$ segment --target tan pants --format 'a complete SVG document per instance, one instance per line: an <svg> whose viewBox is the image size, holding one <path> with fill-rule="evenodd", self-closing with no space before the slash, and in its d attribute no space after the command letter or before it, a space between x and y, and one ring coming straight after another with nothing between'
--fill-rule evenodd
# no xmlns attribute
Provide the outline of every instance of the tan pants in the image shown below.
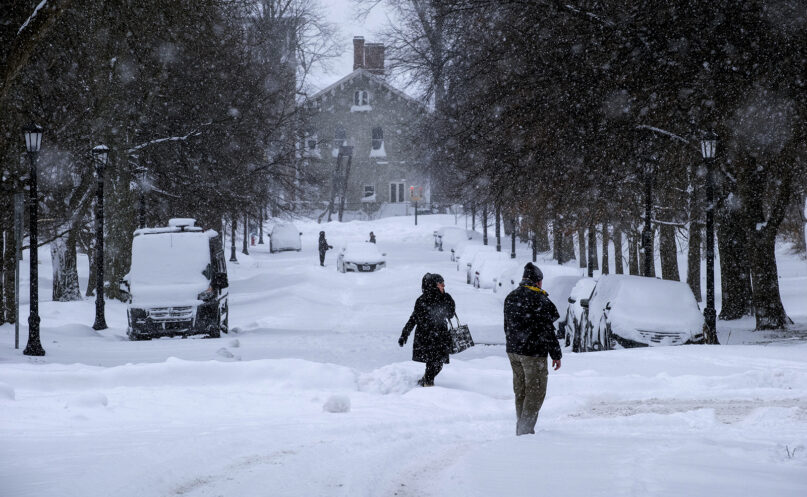
<svg viewBox="0 0 807 497"><path fill-rule="evenodd" d="M546 395L548 372L547 357L534 357L508 353L508 357L513 371L513 387L515 395L515 400L517 420L516 435L533 434L538 415Z"/></svg>

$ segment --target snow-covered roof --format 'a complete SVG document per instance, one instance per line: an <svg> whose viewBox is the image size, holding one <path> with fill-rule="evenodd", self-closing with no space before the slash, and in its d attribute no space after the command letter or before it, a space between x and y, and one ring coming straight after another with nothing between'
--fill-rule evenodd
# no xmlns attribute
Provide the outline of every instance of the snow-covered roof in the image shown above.
<svg viewBox="0 0 807 497"><path fill-rule="evenodd" d="M369 80L374 82L387 89L398 97L422 107L426 107L423 103L391 85L382 77L375 75L363 68L360 68L355 70L341 79L312 95L308 100L312 101L322 97L330 92L334 91L342 85L355 78L360 77L364 77Z"/></svg>

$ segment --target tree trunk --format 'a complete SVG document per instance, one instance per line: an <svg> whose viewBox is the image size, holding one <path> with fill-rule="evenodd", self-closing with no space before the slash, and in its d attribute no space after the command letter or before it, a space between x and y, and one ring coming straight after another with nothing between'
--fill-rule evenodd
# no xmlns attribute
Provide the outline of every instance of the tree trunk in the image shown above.
<svg viewBox="0 0 807 497"><path fill-rule="evenodd" d="M248 224L248 215L246 212L244 215L244 235L242 247L242 254L249 255L248 247L249 243Z"/></svg>
<svg viewBox="0 0 807 497"><path fill-rule="evenodd" d="M86 297L94 296L96 285L97 272L96 270L94 254L95 252L91 247L87 252L88 262L89 266L88 285L85 294Z"/></svg>
<svg viewBox="0 0 807 497"><path fill-rule="evenodd" d="M701 250L702 240L701 225L692 219L689 226L688 254L687 261L687 282L698 302L702 302L700 270L701 268Z"/></svg>
<svg viewBox="0 0 807 497"><path fill-rule="evenodd" d="M804 193L794 196L796 197L794 206L796 225L794 231L794 249L796 252L804 254L807 250L807 238L805 235L805 225L807 222L807 197Z"/></svg>
<svg viewBox="0 0 807 497"><path fill-rule="evenodd" d="M610 236L608 223L604 222L602 225L602 274L609 274L609 255L608 251L610 242Z"/></svg>
<svg viewBox="0 0 807 497"><path fill-rule="evenodd" d="M542 219L537 221L535 229L536 229L536 238L535 236L536 250L539 252L548 252L550 249L549 237L548 233L546 220Z"/></svg>
<svg viewBox="0 0 807 497"><path fill-rule="evenodd" d="M661 224L659 230L661 267L662 279L669 280L680 281L680 276L677 257L677 248L675 232L675 227L667 224Z"/></svg>
<svg viewBox="0 0 807 497"><path fill-rule="evenodd" d="M578 239L578 246L579 258L578 260L580 268L587 268L586 245L586 240L585 229L581 227L577 229Z"/></svg>
<svg viewBox="0 0 807 497"><path fill-rule="evenodd" d="M13 225L5 232L5 246L3 252L4 266L5 270L3 286L3 294L0 301L4 300L5 318L8 323L15 323L16 312L15 305L15 283L17 258L16 249L16 240Z"/></svg>
<svg viewBox="0 0 807 497"><path fill-rule="evenodd" d="M778 280L778 274L775 256L775 229L772 234L766 233L752 237L751 246L751 276L753 284L753 306L755 311L756 325L756 330L775 329L781 329L792 322L786 314L781 301Z"/></svg>
<svg viewBox="0 0 807 497"><path fill-rule="evenodd" d="M483 232L483 245L488 245L488 207L486 203L483 206L482 218Z"/></svg>
<svg viewBox="0 0 807 497"><path fill-rule="evenodd" d="M136 192L132 191L129 186L132 180L131 175L123 164L128 164L128 155L122 153L117 156L117 161L113 164L114 154L110 156L109 179L105 181L104 217L105 221L104 246L104 293L106 297L123 300L127 297L121 292L119 283L130 270L131 263L133 232L138 226L137 211L138 201ZM126 150L128 141L118 144L120 150Z"/></svg>
<svg viewBox="0 0 807 497"><path fill-rule="evenodd" d="M716 223L717 229L717 243L720 260L719 270L721 277L722 304L719 319L724 320L735 320L752 313L752 291L750 275L749 250L746 233L742 226L740 209L730 204L731 196L727 208L718 212L721 221Z"/></svg>
<svg viewBox="0 0 807 497"><path fill-rule="evenodd" d="M791 174L785 174L778 183L774 199L771 202L767 218L763 205L765 195L766 171L756 166L756 161L752 160L747 170L751 173L747 178L741 178L742 183L738 189L742 203L747 213L745 226L748 234L750 253L753 304L756 320L756 330L779 329L792 322L788 317L781 302L775 254L775 242L779 227L785 215L791 197Z"/></svg>
<svg viewBox="0 0 807 497"><path fill-rule="evenodd" d="M597 235L596 234L596 229L593 223L589 225L588 232L588 255L587 253L588 261L588 276L592 277L594 271L598 270L598 260L596 248Z"/></svg>
<svg viewBox="0 0 807 497"><path fill-rule="evenodd" d="M6 248L7 244L5 240L6 236L6 232L2 224L0 224L0 325L5 324L6 320L6 310L5 297L6 293L5 291L7 283L8 264L6 261ZM3 219L0 219L0 223L2 223Z"/></svg>
<svg viewBox="0 0 807 497"><path fill-rule="evenodd" d="M614 231L614 240L615 254L615 274L624 274L623 259L623 246L622 241L623 233L621 227L617 226Z"/></svg>
<svg viewBox="0 0 807 497"><path fill-rule="evenodd" d="M655 264L655 251L654 247L655 243L655 230L651 230L650 233L650 241L649 239L650 250L649 254L644 254L644 252L640 250L640 263L642 268L646 267L645 266L645 257L648 256L651 258L649 266L649 274L643 276L656 277Z"/></svg>
<svg viewBox="0 0 807 497"><path fill-rule="evenodd" d="M632 228L628 235L628 257L629 275L640 275L639 266L639 254L638 239L635 232Z"/></svg>
<svg viewBox="0 0 807 497"><path fill-rule="evenodd" d="M553 223L552 229L553 235L553 256L558 262L558 264L563 264L566 260L566 256L564 253L565 246L564 239L563 230L560 219L556 217Z"/></svg>
<svg viewBox="0 0 807 497"><path fill-rule="evenodd" d="M574 258L574 238L572 232L564 232L562 240L563 247L562 248L562 253L564 257L564 263Z"/></svg>
<svg viewBox="0 0 807 497"><path fill-rule="evenodd" d="M50 243L53 276L52 287L52 297L53 301L64 302L82 300L79 285L76 260L75 236L68 235L67 240L63 237L57 238Z"/></svg>
<svg viewBox="0 0 807 497"><path fill-rule="evenodd" d="M498 203L495 206L495 225L496 247L496 251L499 252L501 251L501 209Z"/></svg>

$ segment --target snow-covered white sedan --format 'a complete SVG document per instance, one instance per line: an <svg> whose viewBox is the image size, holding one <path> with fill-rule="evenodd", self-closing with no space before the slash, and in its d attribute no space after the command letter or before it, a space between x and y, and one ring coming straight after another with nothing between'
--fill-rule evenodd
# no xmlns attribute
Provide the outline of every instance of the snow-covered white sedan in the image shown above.
<svg viewBox="0 0 807 497"><path fill-rule="evenodd" d="M511 258L509 253L501 252L483 252L477 254L472 266L473 278L472 283L475 288L494 289L497 284L499 276L506 270L513 268L524 267L519 262Z"/></svg>
<svg viewBox="0 0 807 497"><path fill-rule="evenodd" d="M351 242L342 248L337 257L337 271L344 273L348 271L359 272L372 272L386 267L386 254L380 252L376 244L367 242Z"/></svg>
<svg viewBox="0 0 807 497"><path fill-rule="evenodd" d="M704 320L693 293L686 283L639 276L619 275L603 275L598 280L589 300L580 300L583 306L588 305L588 316L586 329L583 334L580 347L581 351L612 349L616 343L624 347L674 345L702 342Z"/></svg>
<svg viewBox="0 0 807 497"><path fill-rule="evenodd" d="M278 223L274 225L270 234L270 252L273 253L283 251L301 251L301 233L293 223Z"/></svg>

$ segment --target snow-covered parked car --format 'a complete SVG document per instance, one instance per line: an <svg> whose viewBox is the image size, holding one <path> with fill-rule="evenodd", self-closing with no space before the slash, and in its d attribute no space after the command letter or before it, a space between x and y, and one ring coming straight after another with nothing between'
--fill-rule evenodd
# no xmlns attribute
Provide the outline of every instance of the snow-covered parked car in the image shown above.
<svg viewBox="0 0 807 497"><path fill-rule="evenodd" d="M471 258L466 258L464 263L466 274L466 283L476 286L474 280L476 270L479 268L483 261L489 258L496 259L503 259L507 255L502 252L496 252L494 247L488 246L491 250L485 249L476 251Z"/></svg>
<svg viewBox="0 0 807 497"><path fill-rule="evenodd" d="M359 272L370 272L382 269L386 266L386 254L379 251L378 247L375 243L365 242L351 242L344 246L340 251L337 257L337 271L344 273L348 271Z"/></svg>
<svg viewBox="0 0 807 497"><path fill-rule="evenodd" d="M469 241L460 243L456 248L455 262L456 262L458 271L463 270L468 271L468 263L471 263L475 255L479 252L494 252L496 247L489 245L483 245L476 241L469 240ZM468 277L466 282L471 283L470 277Z"/></svg>
<svg viewBox="0 0 807 497"><path fill-rule="evenodd" d="M704 320L691 289L686 283L639 276L619 275L603 275L598 280L589 299L581 299L582 306L588 306L587 328L582 335L581 351L611 349L617 343L624 347L675 345L702 342Z"/></svg>
<svg viewBox="0 0 807 497"><path fill-rule="evenodd" d="M579 279L572 289L568 298L568 304L566 312L558 326L558 330L562 335L565 347L572 346L572 352L580 352L580 342L587 318L587 308L581 305L581 299L589 299L596 282L595 278L584 277Z"/></svg>
<svg viewBox="0 0 807 497"><path fill-rule="evenodd" d="M497 283L497 279L505 269L521 266L516 260L511 258L509 253L499 252L482 252L477 254L473 264L472 262L473 279L472 283L475 288L493 289ZM481 258L477 261L476 258Z"/></svg>
<svg viewBox="0 0 807 497"><path fill-rule="evenodd" d="M474 239L476 232L454 226L444 226L435 231L435 240L436 248L440 251L449 251L452 255L452 262L454 254L453 249L459 244L466 241Z"/></svg>
<svg viewBox="0 0 807 497"><path fill-rule="evenodd" d="M273 226L270 235L270 253L274 253L282 251L301 251L301 233L293 223L278 223Z"/></svg>
<svg viewBox="0 0 807 497"><path fill-rule="evenodd" d="M170 219L168 227L139 229L134 232L131 269L120 284L129 295L127 336L133 340L165 336L205 334L213 338L228 330L228 286L227 272L221 238L215 231L196 227L194 219Z"/></svg>

